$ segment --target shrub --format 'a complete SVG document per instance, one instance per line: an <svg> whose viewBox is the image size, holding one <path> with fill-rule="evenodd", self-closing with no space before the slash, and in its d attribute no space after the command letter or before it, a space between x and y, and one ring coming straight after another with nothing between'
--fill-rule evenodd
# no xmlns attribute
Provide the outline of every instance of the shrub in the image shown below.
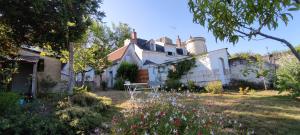
<svg viewBox="0 0 300 135"><path fill-rule="evenodd" d="M176 89L176 90L180 88L181 86L181 82L177 79L168 79L167 81L166 79L166 84L165 84L167 88L167 90Z"/></svg>
<svg viewBox="0 0 300 135"><path fill-rule="evenodd" d="M246 87L245 89L242 87L239 88L239 93L243 95L247 95L249 91L249 87Z"/></svg>
<svg viewBox="0 0 300 135"><path fill-rule="evenodd" d="M278 88L280 92L286 91L290 91L293 97L295 97L300 96L300 68L299 64L300 64L296 59L293 59L289 61L288 60L286 61L284 66L281 66L276 74L277 79L276 83L276 87Z"/></svg>
<svg viewBox="0 0 300 135"><path fill-rule="evenodd" d="M102 120L102 115L99 113L95 111L91 110L87 107L83 107L74 106L67 108L66 109L57 111L56 114L58 116L59 120L73 129L76 133L77 134L88 134L94 129L101 126Z"/></svg>
<svg viewBox="0 0 300 135"><path fill-rule="evenodd" d="M195 91L197 86L196 85L194 81L189 80L187 83L187 86L188 90L193 91Z"/></svg>
<svg viewBox="0 0 300 135"><path fill-rule="evenodd" d="M58 109L55 114L59 119L62 122L69 127L77 134L91 134L93 130L97 128L101 128L102 120L103 122L103 117L102 117L104 113L107 113L108 105L111 104L111 99L109 103L109 99L102 97L100 97L95 94L88 92L84 92L82 93L78 93L72 96L68 99L67 98L62 101L59 102L57 107Z"/></svg>
<svg viewBox="0 0 300 135"><path fill-rule="evenodd" d="M135 64L126 62L122 62L119 67L117 71L116 77L120 79L120 78L124 80L130 80L128 81L133 82L135 81L138 74L138 66Z"/></svg>
<svg viewBox="0 0 300 135"><path fill-rule="evenodd" d="M124 90L124 85L125 81L121 78L117 78L117 79L114 85L114 88L118 90Z"/></svg>
<svg viewBox="0 0 300 135"><path fill-rule="evenodd" d="M16 111L18 109L19 105L18 103L21 97L17 93L9 92L0 92L0 114L3 114L8 113L12 111Z"/></svg>
<svg viewBox="0 0 300 135"><path fill-rule="evenodd" d="M98 106L103 109L106 109L106 105L104 103L103 105L102 99L95 94L93 93L87 92L83 92L85 93L80 93L76 94L71 97L71 103L75 105L77 105L83 107L96 106L94 105Z"/></svg>
<svg viewBox="0 0 300 135"><path fill-rule="evenodd" d="M29 134L46 135L69 134L74 134L70 129L52 115L46 117L41 115L30 113L18 113L20 114L16 114L10 115L6 117L1 118L1 115L0 118L0 134Z"/></svg>
<svg viewBox="0 0 300 135"><path fill-rule="evenodd" d="M87 86L84 85L79 87L74 87L73 91L75 92L73 93L81 93L88 92L89 91Z"/></svg>
<svg viewBox="0 0 300 135"><path fill-rule="evenodd" d="M208 83L205 87L206 91L213 94L219 94L223 92L223 88L222 83L221 81L211 81L213 82L208 82Z"/></svg>

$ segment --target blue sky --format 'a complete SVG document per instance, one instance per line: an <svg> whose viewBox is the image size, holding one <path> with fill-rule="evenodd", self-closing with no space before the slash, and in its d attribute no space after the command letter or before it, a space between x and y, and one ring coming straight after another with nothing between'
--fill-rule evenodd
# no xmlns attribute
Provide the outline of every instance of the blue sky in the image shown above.
<svg viewBox="0 0 300 135"><path fill-rule="evenodd" d="M205 28L198 24L193 23L192 19L192 15L189 11L187 0L103 0L102 10L107 14L103 21L108 23L108 24L121 22L126 23L136 30L139 38L150 39L156 39L160 37L165 36L170 37L174 43L178 34L183 41L189 38L190 35L195 36L201 36L206 38L206 44L209 51L221 48L228 48L229 53L244 52L250 51L256 53L265 54L274 51L286 50L289 49L279 42L268 39L251 41L241 39L237 44L233 45L230 43L218 41L216 43L215 37ZM294 18L286 27L284 23L280 22L279 28L274 31L263 30L264 32L271 35L280 37L286 39L294 45L300 45L300 12L294 12L293 14Z"/></svg>

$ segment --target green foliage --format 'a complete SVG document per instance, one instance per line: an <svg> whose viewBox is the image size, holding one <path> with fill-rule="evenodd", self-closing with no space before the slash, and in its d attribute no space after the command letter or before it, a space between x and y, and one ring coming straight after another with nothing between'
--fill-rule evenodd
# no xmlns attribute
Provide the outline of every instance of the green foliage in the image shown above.
<svg viewBox="0 0 300 135"><path fill-rule="evenodd" d="M48 135L69 134L74 134L72 131L61 122L57 119L52 116L46 116L46 117L41 115L29 113L21 113L17 114L12 114L6 117L4 117L0 116L0 134L28 134L43 135L47 134Z"/></svg>
<svg viewBox="0 0 300 135"><path fill-rule="evenodd" d="M114 83L114 88L118 90L124 90L124 86L125 80L124 80L121 78L117 78L115 84Z"/></svg>
<svg viewBox="0 0 300 135"><path fill-rule="evenodd" d="M122 47L123 45L124 47L124 42L125 40L130 38L131 34L131 28L128 24L124 23L120 23L117 25L113 23L112 25L112 29L108 31L109 35L109 39L112 47L117 49L118 48Z"/></svg>
<svg viewBox="0 0 300 135"><path fill-rule="evenodd" d="M82 93L90 91L89 90L87 86L83 85L79 87L74 87L73 91L75 92L73 93Z"/></svg>
<svg viewBox="0 0 300 135"><path fill-rule="evenodd" d="M49 92L50 88L52 88L57 85L57 82L55 81L48 75L48 76L45 77L47 78L43 78L40 83L41 87L45 90L47 91L45 92Z"/></svg>
<svg viewBox="0 0 300 135"><path fill-rule="evenodd" d="M14 56L18 54L16 54L17 52L17 47L16 49L15 45L16 44L13 38L12 37L13 32L11 28L5 24L4 24L0 22L0 57L7 56Z"/></svg>
<svg viewBox="0 0 300 135"><path fill-rule="evenodd" d="M195 91L197 86L196 85L194 81L190 80L187 82L187 86L188 90L193 91Z"/></svg>
<svg viewBox="0 0 300 135"><path fill-rule="evenodd" d="M255 33L256 30L260 31L264 26L270 30L276 29L278 26L278 20L282 21L287 25L289 20L292 16L288 9L295 9L299 10L300 8L299 4L296 4L293 0L277 1L262 1L250 0L246 1L242 0L227 1L223 1L215 0L217 1L203 0L189 0L189 4L190 10L194 15L194 22L198 23L203 26L207 26L209 31L210 29L216 38L223 41L226 38L228 42L237 43L239 38L243 37L241 32L245 30L245 35L250 39L254 37L258 33ZM257 26L257 28L253 27Z"/></svg>
<svg viewBox="0 0 300 135"><path fill-rule="evenodd" d="M216 41L219 40L223 41L225 40L231 43L235 44L241 39L248 38L248 40L254 39L259 36L281 42L290 48L295 56L296 56L300 62L300 55L294 51L293 45L286 40L279 37L272 36L262 32L262 29L274 30L278 28L279 22L280 21L284 22L286 26L291 19L293 19L292 12L300 10L300 3L295 0L283 0L279 1L261 0L213 0L215 1L207 0L189 0L188 4L193 15L193 21L203 26L208 28L208 30L212 32L216 39Z"/></svg>
<svg viewBox="0 0 300 135"><path fill-rule="evenodd" d="M290 91L292 95L293 96L295 97L300 96L300 68L299 64L300 64L296 59L291 59L293 60L286 60L285 64L279 68L276 74L277 78L276 79L276 86L280 91L281 92L286 91Z"/></svg>
<svg viewBox="0 0 300 135"><path fill-rule="evenodd" d="M243 95L247 95L249 91L249 87L244 88L242 87L239 88L239 93Z"/></svg>
<svg viewBox="0 0 300 135"><path fill-rule="evenodd" d="M134 63L122 62L119 67L117 71L116 78L120 78L124 80L129 80L127 81L133 82L135 81L138 73L138 66L135 64Z"/></svg>
<svg viewBox="0 0 300 135"><path fill-rule="evenodd" d="M37 0L33 1L0 1L0 5L1 19L0 23L10 27L13 32L9 37L15 42L14 46L18 47L23 44L36 46L37 45L50 44L53 50L59 50L68 46L69 42L73 42L80 38L87 28L91 23L91 16L99 20L104 16L104 13L100 11L101 0L88 0L82 1L68 0L64 1L54 0L49 1L41 0Z"/></svg>
<svg viewBox="0 0 300 135"><path fill-rule="evenodd" d="M208 82L206 86L205 87L206 91L213 94L219 94L223 92L223 88L222 83L221 81L211 81L213 82Z"/></svg>
<svg viewBox="0 0 300 135"><path fill-rule="evenodd" d="M165 84L167 88L165 89L170 90L174 89L177 90L178 89L179 90L181 86L181 82L177 79L170 79L166 80L166 83Z"/></svg>
<svg viewBox="0 0 300 135"><path fill-rule="evenodd" d="M65 108L67 109L57 111L56 114L60 121L72 128L75 132L77 134L87 134L91 133L92 130L95 129L101 125L102 121L102 116L101 114L88 109L89 108L84 108L76 106L72 106L74 107Z"/></svg>
<svg viewBox="0 0 300 135"><path fill-rule="evenodd" d="M8 92L0 92L0 114L3 114L18 110L19 106L19 104L18 104L20 99L21 99L20 95L16 94L18 93Z"/></svg>
<svg viewBox="0 0 300 135"><path fill-rule="evenodd" d="M100 108L106 109L106 106L102 103L102 99L95 94L93 93L88 92L84 92L82 93L78 93L72 96L70 100L73 105L77 105L83 107L87 107L95 105L97 105L101 106Z"/></svg>
<svg viewBox="0 0 300 135"><path fill-rule="evenodd" d="M5 63L1 63L0 61L0 90L7 91L9 90L9 87L8 87L12 80L13 74L17 73L18 71L18 64L16 63L11 62ZM1 56L0 54L0 58L1 60Z"/></svg>
<svg viewBox="0 0 300 135"><path fill-rule="evenodd" d="M102 98L93 93L85 92L81 93L78 93L69 98L71 99L70 100L66 99L62 101L59 102L58 107L59 110L56 113L56 115L59 119L62 122L66 125L70 127L77 134L88 134L92 132L93 130L97 128L101 128L102 120L103 116L102 115L107 111L109 103L106 98ZM105 100L105 102L102 101Z"/></svg>
<svg viewBox="0 0 300 135"><path fill-rule="evenodd" d="M173 79L180 79L182 75L186 74L186 73L194 67L195 67L195 62L196 64L195 58L191 58L193 59L189 59L182 61L179 62L174 65L173 64L174 68L173 70L169 70L168 74L168 78Z"/></svg>

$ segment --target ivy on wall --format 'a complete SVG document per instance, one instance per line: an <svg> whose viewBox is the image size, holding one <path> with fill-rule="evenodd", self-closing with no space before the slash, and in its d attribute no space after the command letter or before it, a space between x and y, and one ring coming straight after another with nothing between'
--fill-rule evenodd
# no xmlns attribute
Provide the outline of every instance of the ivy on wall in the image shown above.
<svg viewBox="0 0 300 135"><path fill-rule="evenodd" d="M177 80L181 78L182 76L183 75L184 75L190 70L197 65L195 65L196 63L196 59L194 58L190 59L189 59L182 61L181 61L173 65L173 67L174 65L173 70L169 70L168 73L168 79L172 79Z"/></svg>

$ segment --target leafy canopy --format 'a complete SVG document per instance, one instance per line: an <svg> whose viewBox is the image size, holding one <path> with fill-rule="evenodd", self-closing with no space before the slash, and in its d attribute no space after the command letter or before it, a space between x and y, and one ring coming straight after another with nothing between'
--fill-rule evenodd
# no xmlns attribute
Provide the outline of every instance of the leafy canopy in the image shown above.
<svg viewBox="0 0 300 135"><path fill-rule="evenodd" d="M240 37L244 38L246 36L242 33L250 33L246 35L250 40L255 34L250 29L260 30L264 27L266 27L270 30L274 30L278 27L278 23L281 19L287 26L289 19L293 17L289 11L297 10L300 8L299 4L295 3L291 0L274 1L266 0L214 0L189 0L190 11L194 14L194 22L201 24L203 26L207 26L208 30L212 31L216 39L223 40L227 39L228 41L233 43L237 43ZM249 32L245 31L250 30Z"/></svg>
<svg viewBox="0 0 300 135"><path fill-rule="evenodd" d="M33 46L42 46L45 44L50 44L53 50L59 50L67 47L69 42L75 41L81 37L91 23L91 17L95 18L99 20L104 16L104 13L100 11L100 5L102 0L34 0L24 0L20 1L8 0L0 0L0 26L8 27L6 31L9 30L9 35L8 33L6 39L10 39L15 47L18 47L22 44ZM1 46L7 44L7 42L0 41ZM2 28L0 33L2 34Z"/></svg>
<svg viewBox="0 0 300 135"><path fill-rule="evenodd" d="M249 40L256 38L258 36L278 41L284 44L289 47L292 52L297 58L300 62L300 56L295 49L291 43L286 40L279 37L272 36L267 34L262 31L266 29L271 30L275 30L278 26L280 21L284 22L287 26L289 20L293 18L291 11L296 11L300 10L300 5L298 0L189 0L188 4L193 15L193 21L203 26L207 27L210 32L211 30L214 36L215 36L216 40L227 41L234 44L238 42L240 38L245 38Z"/></svg>

